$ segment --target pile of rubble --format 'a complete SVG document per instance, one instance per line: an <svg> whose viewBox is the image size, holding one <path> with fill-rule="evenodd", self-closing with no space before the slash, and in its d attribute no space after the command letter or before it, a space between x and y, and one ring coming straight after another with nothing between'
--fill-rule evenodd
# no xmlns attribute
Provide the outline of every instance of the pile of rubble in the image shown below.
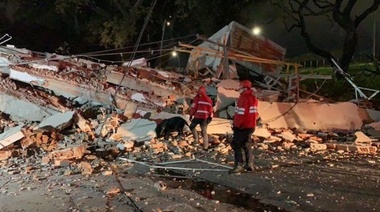
<svg viewBox="0 0 380 212"><path fill-rule="evenodd" d="M173 159L194 158L194 155L204 153L225 163L231 152L230 142L232 134L230 117L233 116L233 104L239 94L236 90L239 82L231 80L206 79L202 81L176 73L143 67L128 67L101 64L82 59L53 55L38 55L27 50L10 47L1 47L0 56L1 69L0 92L0 109L3 113L0 125L0 159L3 166L12 167L12 159L17 158L43 166L47 165L57 167L74 165L84 174L91 174L94 170L109 173L108 168L101 167L105 160L112 160L118 157L124 157L132 160L156 163ZM359 108L351 103L341 103L329 106L314 102L286 103L268 102L274 93L263 90L257 90L257 94L261 100L259 106L260 115L264 124L255 131L254 136L256 147L263 151L298 151L302 155L333 151L366 154L377 154L380 144L375 137L371 138L359 131L364 122L374 122L362 129L366 134L379 132L379 112ZM172 138L168 141L156 138L154 129L161 120L179 115L188 121L189 100L193 97L200 84L207 84L209 94L216 99L215 111L216 115L209 127L211 147L208 152L203 152L199 146L192 143L192 135L188 132L184 138ZM335 112L343 121L326 121L321 124L323 118ZM323 114L319 110L330 111L318 117L309 114L313 109L316 114Z"/></svg>

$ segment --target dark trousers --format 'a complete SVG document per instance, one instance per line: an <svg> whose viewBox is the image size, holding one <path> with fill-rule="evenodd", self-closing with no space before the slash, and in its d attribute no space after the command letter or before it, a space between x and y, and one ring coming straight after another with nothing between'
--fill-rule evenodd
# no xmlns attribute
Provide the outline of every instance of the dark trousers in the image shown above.
<svg viewBox="0 0 380 212"><path fill-rule="evenodd" d="M254 131L254 129L250 128L248 129L234 129L233 133L233 139L231 143L231 146L234 151L235 162L236 164L238 163L242 165L245 162L246 165L252 165L253 163L253 156L251 146L251 137ZM244 162L243 153L244 152L245 160Z"/></svg>
<svg viewBox="0 0 380 212"><path fill-rule="evenodd" d="M203 138L203 146L204 148L208 148L208 142L207 127L209 123L207 119L204 119L194 118L191 123L189 127L192 133L194 138L194 142L198 142L199 141L198 134L197 129L196 131L196 127L199 123L201 129L201 133Z"/></svg>

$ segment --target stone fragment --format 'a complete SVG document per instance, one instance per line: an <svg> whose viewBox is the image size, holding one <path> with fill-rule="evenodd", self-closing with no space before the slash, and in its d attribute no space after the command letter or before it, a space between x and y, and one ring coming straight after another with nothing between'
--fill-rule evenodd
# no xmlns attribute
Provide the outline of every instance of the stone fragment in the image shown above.
<svg viewBox="0 0 380 212"><path fill-rule="evenodd" d="M9 159L12 155L12 151L10 150L0 150L0 160L5 160Z"/></svg>
<svg viewBox="0 0 380 212"><path fill-rule="evenodd" d="M283 132L277 136L281 137L287 141L293 142L293 141L297 140L297 138L293 133L289 131L284 131L286 132Z"/></svg>
<svg viewBox="0 0 380 212"><path fill-rule="evenodd" d="M81 159L83 156L85 152L86 148L85 146L75 146L73 147L61 150L54 151L50 153L49 153L47 157L50 159L59 160L66 160L77 159Z"/></svg>
<svg viewBox="0 0 380 212"><path fill-rule="evenodd" d="M314 152L320 151L327 150L327 145L325 144L314 143L310 143L310 149L313 153Z"/></svg>
<svg viewBox="0 0 380 212"><path fill-rule="evenodd" d="M83 176L84 175L91 175L93 171L93 169L90 163L82 161L78 166Z"/></svg>
<svg viewBox="0 0 380 212"><path fill-rule="evenodd" d="M268 138L272 135L271 134L268 130L269 129L257 127L254 132L253 135L259 137L264 138Z"/></svg>
<svg viewBox="0 0 380 212"><path fill-rule="evenodd" d="M355 131L356 140L353 142L357 145L368 145L370 146L372 142L372 139L370 138L362 132L361 131L357 131L356 133Z"/></svg>

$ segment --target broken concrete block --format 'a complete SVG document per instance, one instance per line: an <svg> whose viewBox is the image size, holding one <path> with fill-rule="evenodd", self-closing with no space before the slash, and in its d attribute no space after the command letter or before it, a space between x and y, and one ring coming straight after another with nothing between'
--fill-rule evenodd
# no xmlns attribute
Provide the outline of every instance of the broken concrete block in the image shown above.
<svg viewBox="0 0 380 212"><path fill-rule="evenodd" d="M285 150L289 150L293 147L292 146L296 145L294 143L290 142L283 142L282 144L282 148Z"/></svg>
<svg viewBox="0 0 380 212"><path fill-rule="evenodd" d="M308 139L314 141L315 141L319 143L323 142L323 139L319 137L316 136L312 136Z"/></svg>
<svg viewBox="0 0 380 212"><path fill-rule="evenodd" d="M132 151L135 144L133 141L125 141L127 142L117 144L116 147L121 150L124 151Z"/></svg>
<svg viewBox="0 0 380 212"><path fill-rule="evenodd" d="M348 151L353 152L355 152L359 154L376 154L377 150L377 147L371 146L360 146L352 145L348 145Z"/></svg>
<svg viewBox="0 0 380 212"><path fill-rule="evenodd" d="M41 162L42 165L46 165L49 164L50 160L51 159L47 156L43 156L45 157L42 157Z"/></svg>
<svg viewBox="0 0 380 212"><path fill-rule="evenodd" d="M72 161L66 160L58 160L58 159L54 161L54 166L57 167L65 167L70 166L71 162Z"/></svg>
<svg viewBox="0 0 380 212"><path fill-rule="evenodd" d="M293 133L289 131L284 131L286 132L283 132L277 136L281 137L287 141L291 141L290 142L297 140L297 138Z"/></svg>
<svg viewBox="0 0 380 212"><path fill-rule="evenodd" d="M91 175L93 171L93 169L90 163L86 162L84 162L82 161L78 166L81 171L82 175Z"/></svg>
<svg viewBox="0 0 380 212"><path fill-rule="evenodd" d="M12 151L10 150L1 150L0 153L0 160L5 160L9 159L12 155Z"/></svg>
<svg viewBox="0 0 380 212"><path fill-rule="evenodd" d="M12 120L16 121L17 120L39 121L43 120L44 117L50 116L58 112L58 110L54 110L51 108L38 105L31 102L25 99L21 99L4 93L0 93L0 111L10 115Z"/></svg>
<svg viewBox="0 0 380 212"><path fill-rule="evenodd" d="M212 121L208 126L208 130L207 128L208 134L221 134L232 133L231 122L232 121L227 119L217 118L216 117L212 119ZM195 128L199 131L201 130L199 126L198 126Z"/></svg>
<svg viewBox="0 0 380 212"><path fill-rule="evenodd" d="M147 120L145 119L133 119L129 122L123 123L117 130L116 134L117 134L121 137L126 141L132 141L130 140L137 141L148 141L156 137L155 130L156 126L157 126L156 122Z"/></svg>
<svg viewBox="0 0 380 212"><path fill-rule="evenodd" d="M116 195L122 191L120 189L116 187L113 187L109 189L106 193L108 195Z"/></svg>
<svg viewBox="0 0 380 212"><path fill-rule="evenodd" d="M1 134L0 135L0 149L2 149L7 146L25 137L21 130L24 125L20 125L16 127L14 127L6 131Z"/></svg>
<svg viewBox="0 0 380 212"><path fill-rule="evenodd" d="M269 138L271 135L271 133L267 130L269 129L258 127L257 127L254 132L253 135L259 137L265 138Z"/></svg>
<svg viewBox="0 0 380 212"><path fill-rule="evenodd" d="M87 122L82 116L83 115L81 115L77 113L75 113L74 116L74 120L76 124L81 130L82 131L86 133L91 132L91 127Z"/></svg>
<svg viewBox="0 0 380 212"><path fill-rule="evenodd" d="M136 112L137 108L138 107L136 103L132 102L128 102L125 106L124 110L124 114L123 115L129 119L132 119Z"/></svg>
<svg viewBox="0 0 380 212"><path fill-rule="evenodd" d="M166 148L167 147L166 143L161 142L157 142L155 143L151 143L150 147L154 149L159 149Z"/></svg>
<svg viewBox="0 0 380 212"><path fill-rule="evenodd" d="M183 141L178 142L178 147L183 148L187 147L189 145L187 141L181 140Z"/></svg>
<svg viewBox="0 0 380 212"><path fill-rule="evenodd" d="M10 71L9 78L12 79L26 83L34 85L41 86L44 84L45 80L42 78L37 77L25 72L17 71L19 70L10 69Z"/></svg>
<svg viewBox="0 0 380 212"><path fill-rule="evenodd" d="M81 159L83 156L85 152L86 148L85 146L74 146L76 147L66 148L68 149L59 150L49 153L48 156L49 159L66 160L77 159Z"/></svg>
<svg viewBox="0 0 380 212"><path fill-rule="evenodd" d="M310 149L313 153L314 152L320 151L327 150L327 145L325 144L314 143L310 143Z"/></svg>
<svg viewBox="0 0 380 212"><path fill-rule="evenodd" d="M303 133L298 133L297 136L303 140L306 140L314 135L311 134Z"/></svg>
<svg viewBox="0 0 380 212"><path fill-rule="evenodd" d="M362 132L360 131L356 131L358 132L355 132L356 139L354 143L357 145L369 145L370 147L372 140L372 139L367 136Z"/></svg>
<svg viewBox="0 0 380 212"><path fill-rule="evenodd" d="M272 143L279 142L283 139L276 136L270 136L270 137L264 140L263 142L266 143Z"/></svg>
<svg viewBox="0 0 380 212"><path fill-rule="evenodd" d="M62 113L58 113L47 118L42 121L34 130L40 129L43 128L53 128L57 130L58 131L63 129L69 125L71 120L72 120L74 113L73 111L67 111L69 112Z"/></svg>

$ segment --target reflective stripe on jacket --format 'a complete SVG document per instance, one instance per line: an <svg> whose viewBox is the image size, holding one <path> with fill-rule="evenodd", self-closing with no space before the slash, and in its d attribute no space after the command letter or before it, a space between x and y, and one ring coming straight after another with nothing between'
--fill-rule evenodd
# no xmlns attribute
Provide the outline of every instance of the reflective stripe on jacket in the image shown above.
<svg viewBox="0 0 380 212"><path fill-rule="evenodd" d="M213 114L213 109L212 102L211 98L206 95L208 94L203 94L201 93L196 95L191 106L190 115L190 116L194 116L194 118L198 118L205 119L211 116L212 118Z"/></svg>

